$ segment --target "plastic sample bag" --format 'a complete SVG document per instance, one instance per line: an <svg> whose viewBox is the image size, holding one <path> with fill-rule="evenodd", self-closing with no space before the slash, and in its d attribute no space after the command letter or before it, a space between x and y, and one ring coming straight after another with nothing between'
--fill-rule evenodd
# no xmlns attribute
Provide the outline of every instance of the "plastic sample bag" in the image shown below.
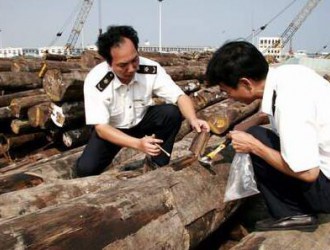
<svg viewBox="0 0 330 250"><path fill-rule="evenodd" d="M233 159L230 169L224 198L224 202L226 202L246 197L259 193L254 177L254 173L251 159L249 154L241 153L236 153Z"/></svg>

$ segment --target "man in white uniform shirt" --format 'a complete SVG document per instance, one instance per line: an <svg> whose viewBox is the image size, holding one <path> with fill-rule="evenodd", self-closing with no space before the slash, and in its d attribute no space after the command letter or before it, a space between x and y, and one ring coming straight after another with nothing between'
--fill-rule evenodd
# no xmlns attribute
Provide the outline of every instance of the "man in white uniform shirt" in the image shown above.
<svg viewBox="0 0 330 250"><path fill-rule="evenodd" d="M246 103L262 98L262 111L268 115L272 125L272 130L259 126L254 126L245 131L231 131L229 136L232 140L233 148L238 152L250 154L258 187L265 200L272 218L257 222L256 228L260 230L282 230L287 229L314 230L317 226L317 213L330 213L330 207L330 84L324 79L309 68L299 65L283 65L270 70L268 64L263 56L252 44L241 41L227 43L217 50L207 66L207 77L210 84L219 84L221 89L227 92L230 97Z"/></svg>
<svg viewBox="0 0 330 250"><path fill-rule="evenodd" d="M137 33L131 26L110 26L107 31L99 36L97 43L99 53L105 60L90 71L85 80L84 90L86 125L93 125L92 133L89 141L77 163L77 176L99 175L110 163L122 147L130 147L141 151L151 157L151 165L156 166L163 166L169 163L170 158L160 150L159 146L171 154L176 134L179 130L182 120L182 116L188 120L193 128L198 132L210 130L206 121L198 119L191 101L157 62L138 56L138 38ZM161 105L154 105L152 97L156 95L165 99L167 104Z"/></svg>

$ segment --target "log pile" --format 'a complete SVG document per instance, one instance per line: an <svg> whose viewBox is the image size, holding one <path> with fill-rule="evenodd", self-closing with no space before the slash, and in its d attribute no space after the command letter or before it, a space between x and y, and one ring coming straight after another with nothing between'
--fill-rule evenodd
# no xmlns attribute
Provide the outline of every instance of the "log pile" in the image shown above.
<svg viewBox="0 0 330 250"><path fill-rule="evenodd" d="M156 60L163 66L184 92L190 95L198 115L212 123L214 115L223 110L227 113L229 125L210 135L193 133L185 120L177 136L170 164L163 168L143 173L143 161L146 155L131 149L122 149L105 172L99 176L76 178L74 164L81 153L89 135L89 129L84 123L83 82L88 70L103 60L94 51L88 51L79 58L59 58L49 55L41 60L20 58L0 63L0 87L0 122L0 245L5 249L14 249L18 247L30 249L54 248L65 249L76 249L80 247L87 249L152 249L156 248L185 249L195 247L236 211L241 202L222 203L229 166L234 153L229 147L215 163L211 170L203 167L198 163L198 158L206 152L210 151L223 140L226 132L244 119L257 112L260 104L258 101L247 105L231 100L217 87L206 87L204 74L210 53L177 55L171 54L146 53L146 57ZM164 101L156 98L156 104Z"/></svg>

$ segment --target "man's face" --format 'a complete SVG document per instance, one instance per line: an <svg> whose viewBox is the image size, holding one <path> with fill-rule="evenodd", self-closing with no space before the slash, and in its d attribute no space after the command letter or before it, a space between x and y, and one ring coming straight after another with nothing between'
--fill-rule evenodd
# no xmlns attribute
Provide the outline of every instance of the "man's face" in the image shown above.
<svg viewBox="0 0 330 250"><path fill-rule="evenodd" d="M110 52L112 56L112 62L110 66L111 66L114 72L123 84L128 84L133 78L139 66L139 56L137 51L134 46L134 45L130 39L124 38L123 42L118 45L120 46L111 48Z"/></svg>
<svg viewBox="0 0 330 250"><path fill-rule="evenodd" d="M238 87L235 89L224 84L220 83L219 85L221 90L227 93L229 97L237 101L239 101L246 104L250 104L252 102L256 99L251 93L251 92L247 86L243 84L238 84Z"/></svg>

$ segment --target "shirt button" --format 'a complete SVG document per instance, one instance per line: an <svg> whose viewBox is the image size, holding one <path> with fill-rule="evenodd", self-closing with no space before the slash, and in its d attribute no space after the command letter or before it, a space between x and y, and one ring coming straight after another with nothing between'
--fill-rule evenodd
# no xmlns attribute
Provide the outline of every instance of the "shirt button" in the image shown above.
<svg viewBox="0 0 330 250"><path fill-rule="evenodd" d="M129 106L130 110L132 107L133 106Z"/></svg>

